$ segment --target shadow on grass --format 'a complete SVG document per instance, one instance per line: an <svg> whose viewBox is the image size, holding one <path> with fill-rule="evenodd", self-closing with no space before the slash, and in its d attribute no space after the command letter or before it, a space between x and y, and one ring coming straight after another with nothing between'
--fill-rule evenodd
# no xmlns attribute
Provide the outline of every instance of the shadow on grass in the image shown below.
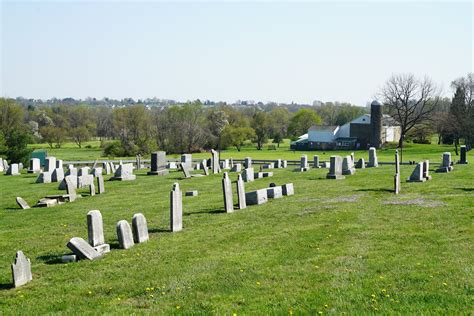
<svg viewBox="0 0 474 316"><path fill-rule="evenodd" d="M380 188L374 189L376 188L372 189L368 188L370 189L359 189L356 191L369 192L388 192L393 193L394 191L390 189Z"/></svg>
<svg viewBox="0 0 474 316"><path fill-rule="evenodd" d="M474 188L455 188L456 190L460 190L468 192L474 191Z"/></svg>
<svg viewBox="0 0 474 316"><path fill-rule="evenodd" d="M56 255L58 254L52 255L45 255L36 257L36 259L42 261L47 264L61 264L62 262L61 257L63 256L61 255Z"/></svg>
<svg viewBox="0 0 474 316"><path fill-rule="evenodd" d="M14 288L13 284L0 284L0 290L8 290Z"/></svg>
<svg viewBox="0 0 474 316"><path fill-rule="evenodd" d="M184 216L188 216L200 214L215 214L226 213L224 209L206 209L208 210L204 210L196 212L184 212L183 214Z"/></svg>
<svg viewBox="0 0 474 316"><path fill-rule="evenodd" d="M153 229L149 229L148 232L151 233L169 233L170 231L170 229L156 228L151 228Z"/></svg>

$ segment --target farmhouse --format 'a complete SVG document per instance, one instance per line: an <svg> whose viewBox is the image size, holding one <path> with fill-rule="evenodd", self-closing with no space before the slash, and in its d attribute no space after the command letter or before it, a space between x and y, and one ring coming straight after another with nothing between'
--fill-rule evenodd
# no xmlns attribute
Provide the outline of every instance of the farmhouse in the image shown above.
<svg viewBox="0 0 474 316"><path fill-rule="evenodd" d="M381 105L377 100L371 103L371 113L363 115L341 126L314 126L310 127L306 136L299 139L291 143L291 149L296 150L303 150L320 149L324 150L331 149L355 149L373 147L379 148L383 143L399 141L400 135L400 127L391 116L381 113Z"/></svg>

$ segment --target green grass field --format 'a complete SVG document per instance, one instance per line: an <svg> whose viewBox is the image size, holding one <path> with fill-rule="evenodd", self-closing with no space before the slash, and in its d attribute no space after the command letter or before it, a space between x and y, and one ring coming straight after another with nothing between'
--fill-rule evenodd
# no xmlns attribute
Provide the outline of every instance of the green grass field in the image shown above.
<svg viewBox="0 0 474 316"><path fill-rule="evenodd" d="M164 177L146 176L146 170L139 171L135 182L106 182L106 193L92 197L86 196L76 202L45 209L20 210L14 199L20 195L31 205L45 195L58 193L57 184L34 184L36 176L24 174L16 177L0 175L1 228L0 233L0 314L42 314L47 313L80 314L110 313L115 314L216 314L220 315L283 314L473 314L473 261L474 159L467 165L457 165L450 174L434 174L444 151L452 151L451 147L409 144L405 150L404 160L431 159L432 180L425 183L404 183L414 166L402 166L402 190L399 196L392 194L394 166L384 166L357 170L356 174L339 181L325 179L327 169L313 169L305 173L293 172L292 168L274 170L274 176L246 184L246 191L267 187L271 181L279 184L294 182L295 195L228 214L224 213L220 175L182 180L179 171ZM72 236L87 238L86 213L94 208L102 212L106 240L114 249L100 260L61 264L57 260L69 251L65 245ZM147 217L151 240L127 250L117 249L116 223L123 219L130 221L135 212L141 212ZM169 233L169 192L174 182L179 182L182 190L199 190L198 197L183 197L183 232ZM22 250L32 261L33 281L17 289L11 288L11 265L17 250ZM289 151L286 143L278 151L257 151L249 146L238 152L231 150L222 153L222 157L265 159L299 159L302 153ZM91 160L101 157L99 148L77 149L73 145L50 151L57 158ZM392 161L394 150L379 151L379 161ZM324 161L335 152L318 153ZM367 157L367 151L357 151L356 158ZM209 157L209 154L199 154L192 157ZM236 180L236 173L231 173L231 179ZM315 152L308 152L310 159Z"/></svg>

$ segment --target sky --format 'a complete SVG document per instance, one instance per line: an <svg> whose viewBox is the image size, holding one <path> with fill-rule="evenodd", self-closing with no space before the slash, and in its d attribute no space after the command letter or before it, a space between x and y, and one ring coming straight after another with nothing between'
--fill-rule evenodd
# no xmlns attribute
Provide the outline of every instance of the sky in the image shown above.
<svg viewBox="0 0 474 316"><path fill-rule="evenodd" d="M441 87L446 96L451 96L450 81L473 71L474 51L474 2L377 2L373 1L357 2L236 2L80 1L32 1L28 2L0 0L0 55L0 96L33 98L96 97L145 99L153 97L183 101L196 99L233 102L239 100L310 103L314 100L347 102L364 105L373 98L392 74L412 73L419 77L428 76Z"/></svg>

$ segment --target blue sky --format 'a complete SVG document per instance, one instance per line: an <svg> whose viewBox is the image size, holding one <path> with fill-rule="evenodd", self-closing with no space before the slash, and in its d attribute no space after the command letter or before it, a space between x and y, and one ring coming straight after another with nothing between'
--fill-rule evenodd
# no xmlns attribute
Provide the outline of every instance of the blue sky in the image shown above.
<svg viewBox="0 0 474 316"><path fill-rule="evenodd" d="M154 97L181 100L207 99L228 101L243 100L310 103L314 100L348 102L363 105L371 99L392 73L410 72L418 76L427 75L443 87L447 96L451 94L449 83L454 79L473 71L473 2L175 2L122 2L108 1L42 2L1 1L1 73L0 96L37 98L88 97L139 98Z"/></svg>

